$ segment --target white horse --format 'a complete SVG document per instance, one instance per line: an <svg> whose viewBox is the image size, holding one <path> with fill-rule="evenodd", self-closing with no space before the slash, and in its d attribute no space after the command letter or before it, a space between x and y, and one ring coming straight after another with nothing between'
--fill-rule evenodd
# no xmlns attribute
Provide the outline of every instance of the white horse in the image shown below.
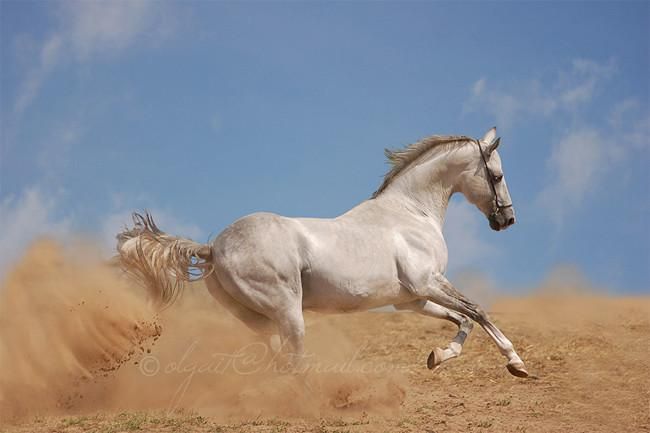
<svg viewBox="0 0 650 433"><path fill-rule="evenodd" d="M348 312L365 310L393 304L398 310L410 310L429 316L451 321L460 327L458 333L446 349L434 348L426 363L431 370L448 359L458 356L474 321L481 325L507 359L507 368L514 376L525 377L529 374L512 344L481 308L457 291L445 277L448 255L442 229L450 197L458 191L487 216L491 229L502 230L515 223L515 217L497 149L500 140L492 127L480 141L464 136L431 136L400 150L385 152L392 166L374 196L334 219L290 218L268 213L257 213L241 218L229 226L208 245L168 235L158 229L149 214L144 217L134 213L135 228L117 234L119 258L125 270L136 276L162 305L171 304L187 280L205 279L210 293L238 318L255 331L268 334L277 332L294 354L302 355L305 330L303 310L326 312Z"/></svg>

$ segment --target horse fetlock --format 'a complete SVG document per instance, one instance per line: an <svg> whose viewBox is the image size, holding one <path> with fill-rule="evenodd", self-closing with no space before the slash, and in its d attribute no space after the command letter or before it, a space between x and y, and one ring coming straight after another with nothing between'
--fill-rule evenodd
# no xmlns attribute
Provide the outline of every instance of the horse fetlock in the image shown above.
<svg viewBox="0 0 650 433"><path fill-rule="evenodd" d="M463 345L469 333L462 330L459 330L459 331L455 337L452 341L453 344L458 344L461 346Z"/></svg>

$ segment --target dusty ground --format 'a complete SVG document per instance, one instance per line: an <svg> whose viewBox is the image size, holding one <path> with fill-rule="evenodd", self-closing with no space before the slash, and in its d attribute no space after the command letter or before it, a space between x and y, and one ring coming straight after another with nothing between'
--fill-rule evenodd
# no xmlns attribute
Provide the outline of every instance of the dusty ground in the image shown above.
<svg viewBox="0 0 650 433"><path fill-rule="evenodd" d="M0 359L4 376L0 376L0 432L120 432L124 431L253 432L636 432L650 431L650 297L618 298L590 295L539 295L498 300L488 307L495 322L510 337L535 379L517 379L505 370L505 360L478 326L465 344L463 355L433 372L426 369L426 359L433 345L445 346L456 332L450 324L408 313L367 313L331 316L309 315L307 332L308 372L303 375L278 375L272 371L284 363L258 351L264 348L225 313L199 288L191 288L180 303L159 315L162 333L156 344L146 344L128 332L150 319L135 297L120 297L122 305L105 305L100 312L92 305L103 305L103 298L88 295L111 282L110 277L85 276L77 271L65 277L85 281L60 300L11 316L35 293L46 296L45 281L53 291L71 282L60 276L61 258L49 245L47 260L55 265L41 275L13 276L6 282L0 308ZM112 361L131 351L126 341L138 346L128 361L115 370L95 368L99 352ZM43 336L37 346L16 350L21 341L32 341L34 333ZM41 313L66 320L48 322L47 328L39 327ZM44 255L39 252L29 260L31 266ZM12 298L20 288L22 303ZM144 325L148 336L155 335ZM86 379L74 377L84 372ZM44 366L32 365L38 359Z"/></svg>

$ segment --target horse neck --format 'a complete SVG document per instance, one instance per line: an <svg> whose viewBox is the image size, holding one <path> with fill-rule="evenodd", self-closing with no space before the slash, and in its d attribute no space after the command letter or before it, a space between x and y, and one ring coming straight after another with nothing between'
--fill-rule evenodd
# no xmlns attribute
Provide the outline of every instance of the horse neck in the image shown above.
<svg viewBox="0 0 650 433"><path fill-rule="evenodd" d="M451 195L459 189L457 184L459 180L461 171L459 162L464 152L450 151L446 148L439 151L434 150L433 154L424 162L407 170L396 178L378 198L384 202L410 213L429 218L441 228L444 223L445 217Z"/></svg>

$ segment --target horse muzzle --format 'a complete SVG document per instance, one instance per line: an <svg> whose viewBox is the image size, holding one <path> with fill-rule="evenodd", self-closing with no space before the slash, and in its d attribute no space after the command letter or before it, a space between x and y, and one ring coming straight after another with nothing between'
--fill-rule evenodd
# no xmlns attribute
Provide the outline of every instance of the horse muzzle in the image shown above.
<svg viewBox="0 0 650 433"><path fill-rule="evenodd" d="M488 217L489 224L492 229L496 231L504 230L516 222L514 214L514 210L510 207L506 208L501 208L496 211L490 215Z"/></svg>

